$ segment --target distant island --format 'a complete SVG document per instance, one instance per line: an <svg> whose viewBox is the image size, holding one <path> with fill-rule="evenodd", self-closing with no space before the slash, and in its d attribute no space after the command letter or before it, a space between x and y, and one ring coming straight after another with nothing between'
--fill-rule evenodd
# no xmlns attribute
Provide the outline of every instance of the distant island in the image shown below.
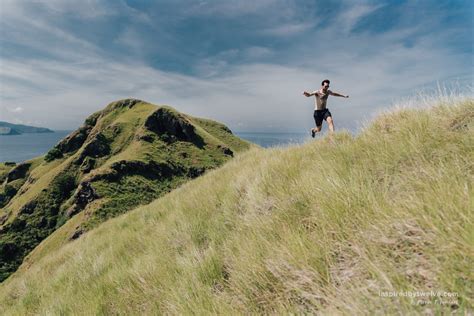
<svg viewBox="0 0 474 316"><path fill-rule="evenodd" d="M30 126L18 124L14 124L2 121L0 121L0 136L11 135L19 135L25 133L53 133L55 132L47 128Z"/></svg>

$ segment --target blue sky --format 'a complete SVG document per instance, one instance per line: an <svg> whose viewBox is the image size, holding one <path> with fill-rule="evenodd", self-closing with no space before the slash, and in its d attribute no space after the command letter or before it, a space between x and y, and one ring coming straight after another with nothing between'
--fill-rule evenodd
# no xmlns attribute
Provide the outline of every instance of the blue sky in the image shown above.
<svg viewBox="0 0 474 316"><path fill-rule="evenodd" d="M302 90L317 90L322 80L329 77L333 91L350 95L349 99L331 97L328 104L336 123L336 127L354 129L377 113L402 99L440 84L465 86L473 84L473 5L471 1L317 1L264 0L242 1L138 1L124 0L106 1L94 0L82 1L48 0L40 1L0 0L0 120L45 126L57 129L75 129L91 113L100 109L113 100L130 97L146 100L156 104L168 104L186 113L220 120L236 131L282 131L305 132L313 123L312 115L313 101L302 96Z"/></svg>

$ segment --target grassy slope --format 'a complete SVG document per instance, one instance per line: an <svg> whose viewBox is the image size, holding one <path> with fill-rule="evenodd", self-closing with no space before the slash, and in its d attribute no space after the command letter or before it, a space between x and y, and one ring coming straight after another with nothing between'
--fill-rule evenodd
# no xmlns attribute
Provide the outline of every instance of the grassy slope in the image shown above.
<svg viewBox="0 0 474 316"><path fill-rule="evenodd" d="M26 162L35 162L30 169L29 174L34 181L24 183L20 191L1 211L9 214L8 220L4 223L6 224L11 223L15 218L20 208L28 202L36 198L42 191L50 186L55 177L59 175L64 170L66 165L61 161L57 161L57 160L47 164L40 164L37 162L43 162L43 158L39 157ZM68 162L72 159L69 157Z"/></svg>
<svg viewBox="0 0 474 316"><path fill-rule="evenodd" d="M344 133L300 146L286 149L254 150L238 156L223 167L188 183L150 204L111 220L47 256L30 262L0 286L0 314L52 313L76 313L93 314L189 313L308 312L366 314L375 311L406 313L415 310L431 313L453 308L448 304L414 305L409 297L386 298L378 296L380 291L445 291L457 293L457 311L473 311L474 279L471 267L473 260L473 193L474 103L471 99L452 106L438 106L430 110L403 110L380 118L355 139ZM54 238L57 232L41 243L43 247Z"/></svg>

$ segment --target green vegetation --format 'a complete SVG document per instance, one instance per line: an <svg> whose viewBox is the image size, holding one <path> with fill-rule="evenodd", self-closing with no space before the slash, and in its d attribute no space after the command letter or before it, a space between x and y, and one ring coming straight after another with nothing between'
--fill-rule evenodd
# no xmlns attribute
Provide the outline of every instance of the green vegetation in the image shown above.
<svg viewBox="0 0 474 316"><path fill-rule="evenodd" d="M256 148L238 155L222 167L183 185L153 202L104 223L75 241L58 246L56 237L67 233L67 224L47 238L18 271L0 286L0 314L69 314L79 311L84 314L309 314L447 314L453 312L468 314L474 309L474 278L471 272L474 252L472 199L473 195L474 100L468 99L449 105L440 105L428 110L403 110L382 116L355 138L347 133L341 133L299 146L265 150ZM423 298L432 304L422 304L408 296L382 297L387 292L426 291L457 293L455 298L442 297L445 303L435 303L436 298ZM123 180L141 188L151 185L133 177ZM107 195L107 189L98 186L98 190Z"/></svg>
<svg viewBox="0 0 474 316"><path fill-rule="evenodd" d="M60 206L62 202L69 198L76 185L75 175L68 173L61 173L53 182L49 188L41 192L38 198L25 205L20 211L20 214L14 218L12 222L7 224L2 227L0 238L0 282L7 277L21 264L23 257L27 254L40 242L57 228L57 220L60 215Z"/></svg>
<svg viewBox="0 0 474 316"><path fill-rule="evenodd" d="M107 197L106 201L101 205L88 222L88 227L93 227L107 219L121 214L129 210L138 205L148 204L158 197L170 191L189 179L176 176L168 179L161 179L157 178L153 179L136 175L132 175L121 178L118 182L110 183L103 181L94 182L94 186L98 195Z"/></svg>
<svg viewBox="0 0 474 316"><path fill-rule="evenodd" d="M7 178L7 177L9 173L16 165L16 163L12 163L6 162L8 163L0 163L0 208L7 204L10 199L15 195L18 189L19 188L17 188L11 184L3 184Z"/></svg>
<svg viewBox="0 0 474 316"><path fill-rule="evenodd" d="M0 179L2 183L0 186L0 208L5 206L15 195L26 181L26 177L31 167L31 163L23 163L18 165L9 163L5 163L0 169Z"/></svg>
<svg viewBox="0 0 474 316"><path fill-rule="evenodd" d="M8 277L22 262L25 257L44 239L68 222L78 213L84 215L73 225L65 225L69 232L63 234L61 244L75 238L106 220L128 211L139 205L146 204L175 188L186 181L220 165L231 158L233 154L225 141L231 141L239 151L248 148L249 144L240 140L231 134L215 137L194 123L191 119L168 106L159 107L136 99L127 99L110 103L104 110L94 113L86 119L84 125L70 134L49 151L46 155L16 166L5 164L0 165L0 178L5 180L0 189L0 282Z"/></svg>
<svg viewBox="0 0 474 316"><path fill-rule="evenodd" d="M0 207L2 207L6 205L14 196L18 191L22 184L23 184L24 180L20 179L19 179L7 184L2 185L3 191L4 192L0 192Z"/></svg>
<svg viewBox="0 0 474 316"><path fill-rule="evenodd" d="M61 151L58 147L54 147L50 150L49 150L44 159L45 159L46 162L50 162L56 159L62 158L63 157L63 153Z"/></svg>

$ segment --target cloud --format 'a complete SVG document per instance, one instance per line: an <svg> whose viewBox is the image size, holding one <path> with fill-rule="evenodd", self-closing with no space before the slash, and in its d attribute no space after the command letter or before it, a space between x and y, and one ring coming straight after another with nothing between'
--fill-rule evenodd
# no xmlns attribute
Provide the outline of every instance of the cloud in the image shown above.
<svg viewBox="0 0 474 316"><path fill-rule="evenodd" d="M246 58L251 59L257 59L261 58L270 57L274 52L270 49L266 47L258 46L253 46L245 49L244 54Z"/></svg>
<svg viewBox="0 0 474 316"><path fill-rule="evenodd" d="M23 112L24 109L22 107L18 106L14 108L11 108L7 109L9 112L14 113L19 113Z"/></svg>
<svg viewBox="0 0 474 316"><path fill-rule="evenodd" d="M342 11L338 18L336 23L341 30L346 33L350 32L357 23L366 16L379 9L385 5L383 4L379 4L375 5L362 3L357 3L346 10Z"/></svg>
<svg viewBox="0 0 474 316"><path fill-rule="evenodd" d="M47 57L66 60L74 60L78 61L90 56L96 56L102 53L99 48L88 41L54 24L55 18L45 10L45 5L39 6L42 2L35 2L25 6L25 2L18 1L7 1L2 4L0 12L1 17L0 22L2 48L13 45L20 56L31 50L42 57Z"/></svg>
<svg viewBox="0 0 474 316"><path fill-rule="evenodd" d="M108 4L104 1L98 0L77 1L71 0L36 0L37 3L44 7L54 15L65 15L71 14L87 20L94 19L106 16L114 15L120 13L116 6Z"/></svg>
<svg viewBox="0 0 474 316"><path fill-rule="evenodd" d="M282 37L290 36L304 32L314 27L315 23L313 22L307 22L303 23L289 23L270 28L269 28L262 30L262 34L276 36L284 36Z"/></svg>

